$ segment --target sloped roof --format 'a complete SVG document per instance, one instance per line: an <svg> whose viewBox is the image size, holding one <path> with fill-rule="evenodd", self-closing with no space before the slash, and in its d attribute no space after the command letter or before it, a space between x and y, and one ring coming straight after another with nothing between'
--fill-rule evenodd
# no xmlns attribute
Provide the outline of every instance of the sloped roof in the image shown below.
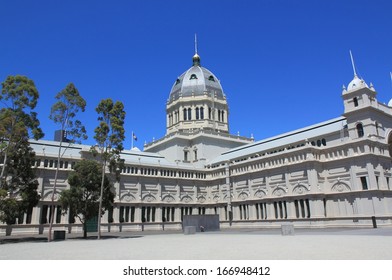
<svg viewBox="0 0 392 280"><path fill-rule="evenodd" d="M220 156L212 160L209 164L216 164L216 163L228 161L239 158L249 155L263 152L277 148L287 146L290 144L299 142L316 137L329 134L333 132L339 131L345 126L347 122L345 117L339 117L327 121L303 128L282 134L269 138L262 140L233 149L221 154Z"/></svg>

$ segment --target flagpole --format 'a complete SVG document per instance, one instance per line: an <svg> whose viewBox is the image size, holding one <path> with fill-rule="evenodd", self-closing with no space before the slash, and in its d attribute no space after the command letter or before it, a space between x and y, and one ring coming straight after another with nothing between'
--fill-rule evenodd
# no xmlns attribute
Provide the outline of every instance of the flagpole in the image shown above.
<svg viewBox="0 0 392 280"><path fill-rule="evenodd" d="M131 140L132 138L131 143L131 151L133 148L133 143L134 137L134 133L132 130Z"/></svg>

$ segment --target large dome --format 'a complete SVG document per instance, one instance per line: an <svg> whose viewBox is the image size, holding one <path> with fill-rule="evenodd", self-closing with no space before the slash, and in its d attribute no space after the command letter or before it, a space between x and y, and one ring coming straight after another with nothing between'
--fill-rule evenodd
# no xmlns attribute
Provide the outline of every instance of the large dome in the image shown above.
<svg viewBox="0 0 392 280"><path fill-rule="evenodd" d="M222 87L218 79L212 72L205 68L200 65L200 58L197 53L193 57L193 66L190 68L177 78L171 90L168 102L172 102L176 100L180 97L201 96L207 94L214 94L217 99L225 99L225 95L223 91Z"/></svg>

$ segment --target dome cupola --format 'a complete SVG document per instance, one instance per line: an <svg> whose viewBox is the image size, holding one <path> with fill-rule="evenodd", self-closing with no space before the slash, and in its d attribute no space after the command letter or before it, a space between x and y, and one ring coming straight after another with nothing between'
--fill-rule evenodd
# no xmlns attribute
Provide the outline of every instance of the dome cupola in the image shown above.
<svg viewBox="0 0 392 280"><path fill-rule="evenodd" d="M228 132L228 107L225 94L218 78L209 70L201 66L201 60L196 47L195 52L192 58L192 66L178 77L175 81L171 89L166 108L167 114L167 134L176 131L191 131L203 129L207 129L225 132Z"/></svg>
<svg viewBox="0 0 392 280"><path fill-rule="evenodd" d="M219 80L211 71L201 66L200 61L200 57L196 52L192 59L193 61L193 66L186 71L177 78L173 85L168 99L168 103L174 102L176 100L181 97L198 96L209 95L214 94L218 98L222 100L226 98Z"/></svg>

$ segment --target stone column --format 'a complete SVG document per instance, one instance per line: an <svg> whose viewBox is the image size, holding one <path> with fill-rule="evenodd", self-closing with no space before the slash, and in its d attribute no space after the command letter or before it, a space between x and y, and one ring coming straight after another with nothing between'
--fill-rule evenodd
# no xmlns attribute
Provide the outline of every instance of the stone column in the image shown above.
<svg viewBox="0 0 392 280"><path fill-rule="evenodd" d="M181 222L181 208L179 207L175 207L174 210L175 210L174 215L174 221L177 222ZM173 211L173 209L170 210Z"/></svg>
<svg viewBox="0 0 392 280"><path fill-rule="evenodd" d="M114 183L115 193L115 197L121 198L120 197L120 192L121 194L120 186L121 188L120 183L121 182L116 182ZM116 201L116 198L115 199Z"/></svg>
<svg viewBox="0 0 392 280"><path fill-rule="evenodd" d="M227 219L226 220L226 215L224 206L219 206L218 209L219 219L222 221L226 221Z"/></svg>
<svg viewBox="0 0 392 280"><path fill-rule="evenodd" d="M366 168L368 172L369 178L368 176L369 182L368 180L369 186L368 184L368 189L378 189L377 183L374 170L374 167L372 163L367 163L366 166Z"/></svg>
<svg viewBox="0 0 392 280"><path fill-rule="evenodd" d="M257 220L256 207L256 205L254 204L250 204L249 207L249 220Z"/></svg>
<svg viewBox="0 0 392 280"><path fill-rule="evenodd" d="M142 201L142 187L140 182L138 180L137 185L136 183L138 197L137 198L136 197L137 201ZM138 172L142 172L141 171L140 167Z"/></svg>
<svg viewBox="0 0 392 280"><path fill-rule="evenodd" d="M287 212L287 218L290 219L296 219L296 214L294 201L288 201L286 202Z"/></svg>
<svg viewBox="0 0 392 280"><path fill-rule="evenodd" d="M274 220L276 219L274 206L273 202L269 202L265 203L268 205L266 205L268 216L267 216L269 220Z"/></svg>
<svg viewBox="0 0 392 280"><path fill-rule="evenodd" d="M32 217L31 224L35 224L38 225L40 221L40 213L41 207L39 206L37 206L33 208L32 213Z"/></svg>
<svg viewBox="0 0 392 280"><path fill-rule="evenodd" d="M113 208L113 223L118 223L119 221L119 216L120 206L116 205L114 205Z"/></svg>
<svg viewBox="0 0 392 280"><path fill-rule="evenodd" d="M232 215L234 221L234 213L232 205L232 198L231 196L232 192L230 176L229 162L226 162L225 167L225 182L227 193L228 202L227 203L228 219L230 222L230 227L231 225L231 221L230 216ZM233 192L234 190L234 184L233 186Z"/></svg>
<svg viewBox="0 0 392 280"><path fill-rule="evenodd" d="M379 178L379 189L382 190L388 190L388 185L383 168L380 164L379 166L378 164L377 169L380 175Z"/></svg>
<svg viewBox="0 0 392 280"><path fill-rule="evenodd" d="M314 198L315 199L309 199L310 213L311 211L310 216L312 218L323 218L324 216L324 204L322 199L318 199Z"/></svg>
<svg viewBox="0 0 392 280"><path fill-rule="evenodd" d="M239 210L237 205L232 205L231 208L232 210L233 220L239 220L240 216L239 214ZM228 206L228 210L229 212L229 208ZM228 214L229 216L229 213Z"/></svg>
<svg viewBox="0 0 392 280"><path fill-rule="evenodd" d="M101 218L101 223L103 224L104 223L108 223L108 211L105 211L105 212Z"/></svg>
<svg viewBox="0 0 392 280"><path fill-rule="evenodd" d="M334 202L330 199L326 199L326 217L334 217L335 215L334 207L333 206Z"/></svg>
<svg viewBox="0 0 392 280"><path fill-rule="evenodd" d="M155 221L158 222L162 222L162 206L158 205L160 206L156 206L155 211Z"/></svg>
<svg viewBox="0 0 392 280"><path fill-rule="evenodd" d="M60 212L61 216L61 220L60 221L62 225L63 223L63 225L68 223L68 214L64 215L63 216Z"/></svg>
<svg viewBox="0 0 392 280"><path fill-rule="evenodd" d="M363 188L361 187L357 187L361 185L356 183L359 181L358 180L356 177L356 167L352 165L351 167L350 165L350 171L349 169L350 177L351 190L359 190Z"/></svg>
<svg viewBox="0 0 392 280"><path fill-rule="evenodd" d="M317 172L313 167L312 169L310 164L308 164L307 176L308 178L308 184L309 184L311 188L311 192L318 192L318 188L317 187L318 183L318 179Z"/></svg>
<svg viewBox="0 0 392 280"><path fill-rule="evenodd" d="M141 210L142 206L143 205L139 205L135 206L135 222L137 223L141 223L142 221L142 216L141 218L142 212Z"/></svg>

